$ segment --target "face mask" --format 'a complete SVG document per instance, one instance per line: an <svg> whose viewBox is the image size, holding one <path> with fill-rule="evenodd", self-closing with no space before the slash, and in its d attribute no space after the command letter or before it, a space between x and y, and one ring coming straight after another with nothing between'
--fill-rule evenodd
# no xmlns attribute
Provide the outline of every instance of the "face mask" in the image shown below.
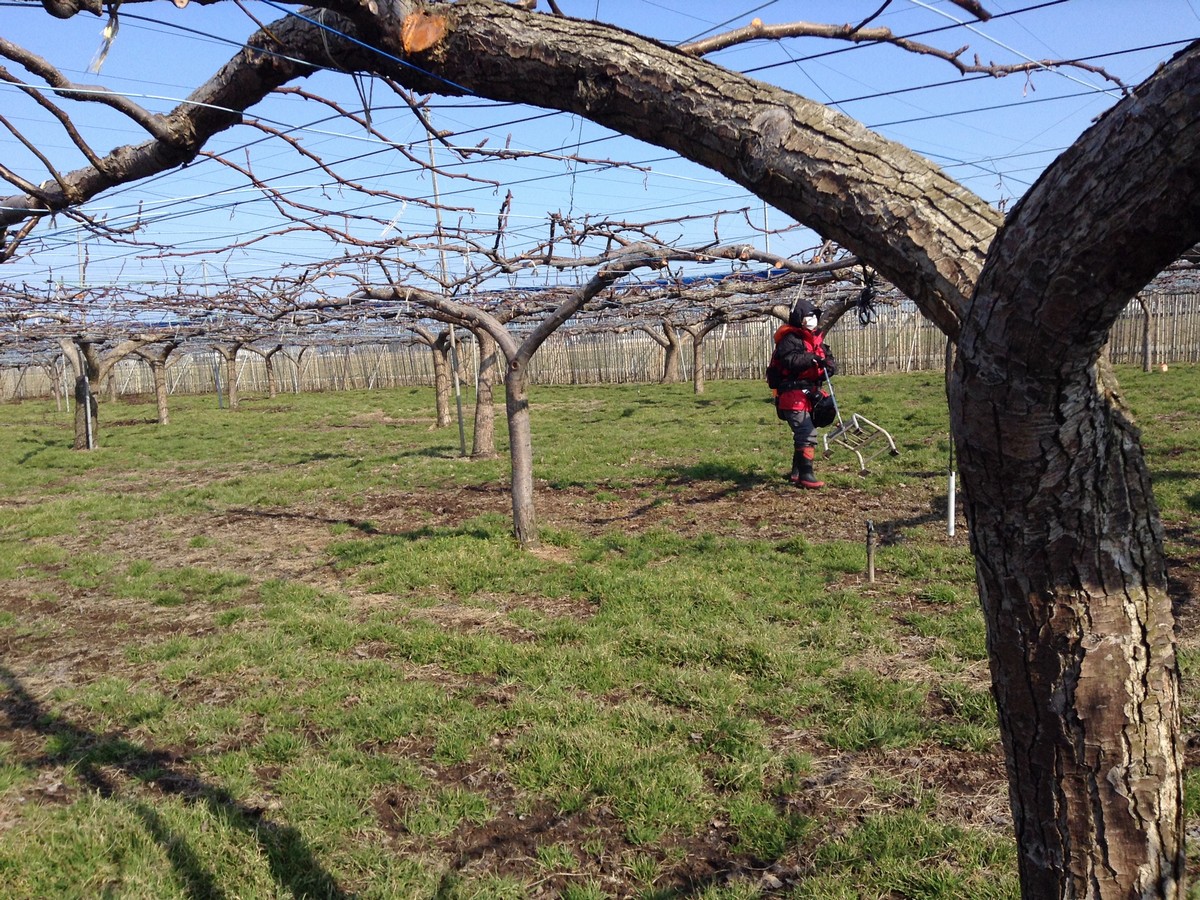
<svg viewBox="0 0 1200 900"><path fill-rule="evenodd" d="M802 318L802 326L811 331L817 329L818 320L816 316L806 316Z"/></svg>

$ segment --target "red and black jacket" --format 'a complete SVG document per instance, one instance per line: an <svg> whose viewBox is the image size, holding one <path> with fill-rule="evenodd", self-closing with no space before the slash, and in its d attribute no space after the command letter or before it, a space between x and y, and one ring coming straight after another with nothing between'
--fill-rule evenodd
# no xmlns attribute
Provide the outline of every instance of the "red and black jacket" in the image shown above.
<svg viewBox="0 0 1200 900"><path fill-rule="evenodd" d="M831 376L835 370L833 355L824 345L822 332L785 324L778 328L774 336L775 348L768 369L768 383L775 391L777 408L781 410L794 410L811 411L812 406L807 391L820 388L827 370Z"/></svg>

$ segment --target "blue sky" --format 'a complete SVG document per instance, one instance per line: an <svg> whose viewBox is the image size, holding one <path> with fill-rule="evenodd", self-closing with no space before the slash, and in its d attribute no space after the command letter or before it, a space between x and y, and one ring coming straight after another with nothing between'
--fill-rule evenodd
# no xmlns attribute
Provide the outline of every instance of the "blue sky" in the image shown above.
<svg viewBox="0 0 1200 900"><path fill-rule="evenodd" d="M738 46L708 58L829 104L931 158L990 203L1008 204L1117 97L1093 74L1071 70L995 79L961 76L947 63L880 46L850 48L837 42L808 39ZM459 143L550 152L555 158L471 164L469 170L486 185L443 176L436 186L443 202L458 209L444 216L485 230L493 226L506 191L514 193L507 249L546 235L550 215L609 217L631 222L748 209L719 221L720 240L767 243L751 226L778 228L791 221L720 177L656 147L615 135L574 116L481 101L433 97L429 109L435 126L460 132ZM325 239L299 231L220 253L231 241L270 233L282 224L277 212L239 175L209 160L98 196L86 209L115 223L144 217L139 239L186 252L169 258L143 247L117 246L86 234L65 218L41 226L26 246L31 254L4 267L2 278L36 287L60 282L134 285L173 280L178 271L187 281L268 275L284 264L301 265L341 253ZM965 57L1005 63L1048 58L1084 58L1135 84L1200 32L1200 0L1073 0L1055 3L984 2L997 19L979 24L946 0L895 0L874 23L907 35L942 29L914 38L950 50L969 44ZM167 111L218 68L256 26L232 3L180 10L162 0L122 6L119 32L98 74L87 71L101 44L102 18L53 19L32 2L0 3L0 34L49 60L73 80L124 92L151 110ZM766 21L858 22L879 8L881 0L711 2L707 0L559 0L566 13L613 23L672 44L737 27L757 16ZM407 196L433 198L431 177L351 123L330 118L328 110L295 98L275 98L251 111L279 128L294 128L306 147L365 185L386 185ZM326 177L282 143L240 126L208 145L241 163L249 153L259 176L321 207L337 201L369 208L398 235L431 231L432 215L418 203L383 203L334 191ZM330 71L298 84L355 110L369 101L373 124L418 155L428 154L422 129L383 87ZM0 111L62 170L82 163L64 134L12 86L0 85ZM138 128L91 105L62 102L80 121L85 136L98 152L145 139ZM35 183L49 174L13 135L0 131L0 161ZM661 237L687 245L713 240L714 224L701 218L691 225L663 227ZM816 235L800 230L770 239L772 253L794 253L816 244ZM280 17L279 5L249 0L243 5L262 22ZM570 162L570 154L637 164L629 170ZM542 271L527 278L561 278Z"/></svg>

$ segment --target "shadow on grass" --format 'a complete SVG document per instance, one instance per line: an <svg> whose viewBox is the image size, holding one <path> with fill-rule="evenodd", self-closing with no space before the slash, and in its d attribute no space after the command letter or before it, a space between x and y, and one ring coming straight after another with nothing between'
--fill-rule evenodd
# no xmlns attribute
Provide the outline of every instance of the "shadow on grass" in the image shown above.
<svg viewBox="0 0 1200 900"><path fill-rule="evenodd" d="M384 531L369 521L343 518L327 517L313 514L245 508L234 508L227 511L230 516L284 520L303 520L332 526L343 525L354 529L365 535L390 539L394 542L414 542L422 540L451 537L466 537L484 540L495 538L500 534L509 535L510 529L504 520L485 514L456 526L423 526L419 528L400 531Z"/></svg>
<svg viewBox="0 0 1200 900"><path fill-rule="evenodd" d="M310 452L296 457L282 464L288 466L297 466L317 462L322 462L334 460L341 460L356 459L357 457L347 453L339 452Z"/></svg>
<svg viewBox="0 0 1200 900"><path fill-rule="evenodd" d="M903 529L934 525L947 522L948 494L942 494L931 498L928 512L890 520L879 520L874 522L880 545L885 546L899 544L905 539L901 533ZM957 508L962 508L960 501Z"/></svg>
<svg viewBox="0 0 1200 900"><path fill-rule="evenodd" d="M371 535L387 534L369 521L346 518L339 518L306 513L300 513L290 510L267 510L241 507L227 509L227 515L231 518L256 518L293 521L300 520L323 524L331 526L342 525L356 530L364 534Z"/></svg>
<svg viewBox="0 0 1200 900"><path fill-rule="evenodd" d="M756 472L752 472L720 462L705 462L689 466L668 466L663 469L667 475L666 482L670 484L683 484L698 481L731 482L733 486L723 491L717 492L713 495L713 499L733 493L778 481L776 477Z"/></svg>
<svg viewBox="0 0 1200 900"><path fill-rule="evenodd" d="M1200 539L1190 525L1169 525L1164 528L1164 537L1178 548L1165 554L1168 572L1167 589L1176 617L1194 616L1196 608L1195 599L1200 591L1200 575L1195 574L1200 570Z"/></svg>
<svg viewBox="0 0 1200 900"><path fill-rule="evenodd" d="M440 879L432 895L433 900L460 900L464 897L506 897L515 895L471 890L471 874L480 871L501 871L514 860L535 860L541 847L582 846L588 839L621 834L625 827L607 805L573 812L562 812L552 804L540 801L521 814L494 819L478 827L461 829L456 835L454 861ZM719 891L721 887L753 870L764 870L778 858L762 859L748 852L739 852L721 837L713 844L700 837L682 845L687 849L676 861L665 863L654 879L654 888L643 885L641 890L630 891L627 884L615 894L594 894L579 890L572 894L570 887L579 883L576 877L563 872L551 872L538 882L542 890L520 896L546 897L628 896L648 900L699 900L718 887L718 896L742 896Z"/></svg>
<svg viewBox="0 0 1200 900"><path fill-rule="evenodd" d="M389 455L385 460L399 460L414 457L422 457L440 459L453 459L457 460L470 459L470 455L464 456L459 445L444 445L419 448L398 452Z"/></svg>
<svg viewBox="0 0 1200 900"><path fill-rule="evenodd" d="M474 524L468 523L463 525L446 527L426 526L402 532L377 534L372 541L352 541L332 547L329 553L341 563L352 565L371 564L385 557L390 547L449 538L465 538L480 541L489 541L498 538L498 532L484 523ZM505 530L503 536L511 541L511 534Z"/></svg>
<svg viewBox="0 0 1200 900"><path fill-rule="evenodd" d="M22 761L27 768L59 766L72 770L80 780L104 799L120 799L120 790L106 772L114 770L171 796L176 796L193 805L203 805L213 817L249 835L258 843L281 893L298 898L341 900L348 897L330 874L323 869L296 829L271 822L259 809L242 804L224 790L207 783L182 769L179 758L170 752L148 749L114 734L100 734L69 723L36 701L12 672L0 666L0 683L5 690L0 706L13 729L55 738L64 749ZM189 897L218 898L238 895L222 892L212 874L179 834L172 832L152 807L139 800L130 804L143 821L149 835L161 845L186 887Z"/></svg>
<svg viewBox="0 0 1200 900"><path fill-rule="evenodd" d="M17 465L22 465L28 462L37 456L49 450L58 448L64 445L57 440L52 439L39 442L27 441L25 443L35 443L38 445L26 451L16 462Z"/></svg>

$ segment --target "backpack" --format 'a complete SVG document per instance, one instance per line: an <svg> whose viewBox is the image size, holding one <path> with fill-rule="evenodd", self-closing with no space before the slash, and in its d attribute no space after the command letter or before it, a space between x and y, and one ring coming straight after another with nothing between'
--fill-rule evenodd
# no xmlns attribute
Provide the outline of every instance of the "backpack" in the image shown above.
<svg viewBox="0 0 1200 900"><path fill-rule="evenodd" d="M773 355L766 369L766 380L769 388L776 390L780 389L789 376L788 372L782 365L777 358Z"/></svg>
<svg viewBox="0 0 1200 900"><path fill-rule="evenodd" d="M831 395L818 389L814 390L808 394L811 408L810 413L814 425L819 428L827 427L833 423L837 416L837 409L836 404Z"/></svg>

